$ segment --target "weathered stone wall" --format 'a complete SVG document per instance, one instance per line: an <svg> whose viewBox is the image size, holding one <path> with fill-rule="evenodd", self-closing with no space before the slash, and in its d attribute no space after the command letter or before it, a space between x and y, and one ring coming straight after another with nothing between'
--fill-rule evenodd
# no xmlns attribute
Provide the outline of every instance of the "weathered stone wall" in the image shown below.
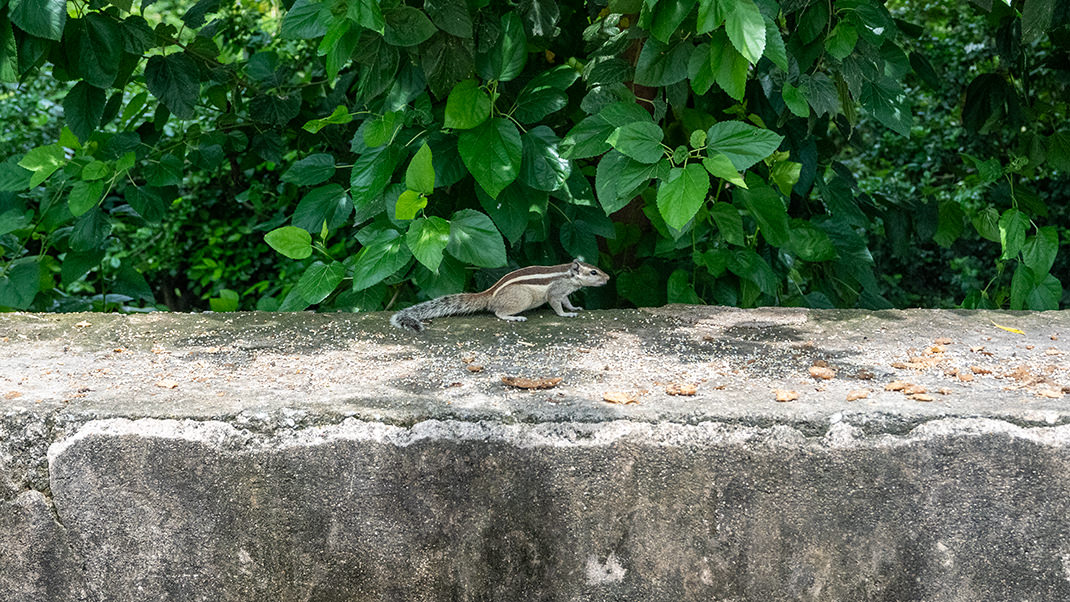
<svg viewBox="0 0 1070 602"><path fill-rule="evenodd" d="M655 312L596 312L570 322L539 313L521 326L482 317L438 321L424 338L382 329L383 316L0 316L0 588L3 600L961 600L1070 600L1070 412L1062 392L1070 374L1070 314L903 312L864 313L668 308ZM557 388L528 393L501 386L501 375L564 378ZM883 387L896 380L926 388L934 401L921 401ZM674 382L696 385L693 398L665 394ZM606 392L624 392L638 404L607 404ZM811 377L814 364L834 370L832 380ZM773 390L796 392L797 400L778 404ZM865 389L868 397L848 403L845 392Z"/></svg>

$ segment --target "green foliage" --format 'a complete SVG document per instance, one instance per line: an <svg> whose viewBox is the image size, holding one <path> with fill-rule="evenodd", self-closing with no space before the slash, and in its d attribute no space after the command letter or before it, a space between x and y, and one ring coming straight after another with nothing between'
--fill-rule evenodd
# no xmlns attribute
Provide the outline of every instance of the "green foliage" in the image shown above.
<svg viewBox="0 0 1070 602"><path fill-rule="evenodd" d="M551 1L501 3L460 1L296 0L278 17L264 5L208 0L193 4L12 0L0 8L0 115L23 125L0 137L0 308L51 310L173 307L370 310L463 289L474 268L561 262L578 255L615 273L614 287L592 293L594 306L667 302L879 307L919 303L1042 309L1064 306L1066 191L1070 138L1066 117L1067 6L1054 2L976 3L963 28L938 6L870 0L830 3L745 0ZM994 41L990 49L966 58L950 50L966 35ZM953 290L925 297L913 289L969 272ZM39 101L30 114L12 109L15 82Z"/></svg>

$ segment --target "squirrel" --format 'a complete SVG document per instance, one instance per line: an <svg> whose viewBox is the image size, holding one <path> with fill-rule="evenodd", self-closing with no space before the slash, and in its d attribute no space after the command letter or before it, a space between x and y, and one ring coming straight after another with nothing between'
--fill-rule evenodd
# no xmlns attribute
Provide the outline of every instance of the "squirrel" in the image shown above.
<svg viewBox="0 0 1070 602"><path fill-rule="evenodd" d="M550 266L532 266L519 269L507 274L487 290L477 293L462 293L443 296L398 311L389 320L397 328L421 331L425 328L424 321L443 316L473 313L479 311L491 311L500 319L511 321L525 321L526 317L515 315L546 303L561 317L574 317L583 308L571 305L568 295L584 287L604 286L610 277L597 267L575 259L572 263Z"/></svg>

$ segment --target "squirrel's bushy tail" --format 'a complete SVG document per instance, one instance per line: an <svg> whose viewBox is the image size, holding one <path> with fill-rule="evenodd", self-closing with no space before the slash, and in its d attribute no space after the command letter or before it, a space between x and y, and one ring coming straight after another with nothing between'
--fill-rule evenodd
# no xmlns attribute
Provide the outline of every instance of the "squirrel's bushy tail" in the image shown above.
<svg viewBox="0 0 1070 602"><path fill-rule="evenodd" d="M443 316L465 314L486 310L489 297L480 294L470 293L462 293L440 297L418 304L396 312L389 321L393 326L403 329L417 331L422 331L424 327L423 321Z"/></svg>

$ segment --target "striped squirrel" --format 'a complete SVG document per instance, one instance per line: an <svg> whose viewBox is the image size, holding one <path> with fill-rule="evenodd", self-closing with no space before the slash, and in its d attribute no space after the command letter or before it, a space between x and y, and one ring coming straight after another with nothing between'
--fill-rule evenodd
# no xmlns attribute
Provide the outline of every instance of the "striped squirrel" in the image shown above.
<svg viewBox="0 0 1070 602"><path fill-rule="evenodd" d="M512 321L525 321L525 317L514 315L547 303L561 317L575 317L575 311L582 309L571 304L567 296L583 287L603 286L609 280L609 276L598 268L575 259L572 263L552 266L534 266L522 268L507 274L487 290L477 293L463 293L444 296L415 305L397 312L390 319L391 324L399 328L420 331L424 329L424 321L443 316L471 313L484 310L493 312L500 319Z"/></svg>

